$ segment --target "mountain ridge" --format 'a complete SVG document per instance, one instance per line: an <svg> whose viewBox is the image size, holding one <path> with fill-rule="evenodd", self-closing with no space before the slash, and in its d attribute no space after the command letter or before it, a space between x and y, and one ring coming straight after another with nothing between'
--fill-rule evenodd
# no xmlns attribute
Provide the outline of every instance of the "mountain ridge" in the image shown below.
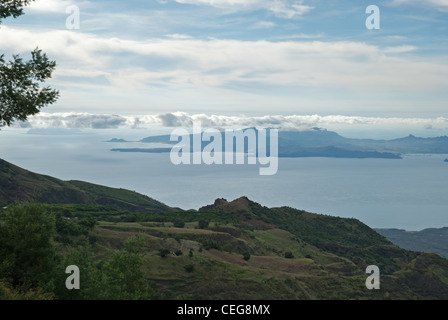
<svg viewBox="0 0 448 320"><path fill-rule="evenodd" d="M410 231L393 228L375 228L374 230L381 234L397 245L405 249L422 252L429 252L436 253L445 258L448 259L448 227L444 227L440 228L428 228L418 231Z"/></svg>
<svg viewBox="0 0 448 320"><path fill-rule="evenodd" d="M128 210L132 212L138 211L151 210L158 212L164 212L173 211L174 209L158 201L132 191L119 188L113 188L77 180L65 181L46 175L35 173L19 167L0 158L0 204L8 204L20 201L33 201L51 204L67 204L71 203L95 205L103 205L110 206L119 210Z"/></svg>

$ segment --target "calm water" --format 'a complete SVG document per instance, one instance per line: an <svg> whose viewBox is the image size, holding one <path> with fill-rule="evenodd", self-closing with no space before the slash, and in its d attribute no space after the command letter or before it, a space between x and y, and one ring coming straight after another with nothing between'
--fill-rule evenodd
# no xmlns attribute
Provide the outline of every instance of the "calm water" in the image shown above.
<svg viewBox="0 0 448 320"><path fill-rule="evenodd" d="M448 163L442 162L446 155L409 155L401 160L375 159L346 159L314 158L280 159L278 173L273 176L259 176L259 165L214 165L210 166L186 165L175 166L171 164L168 154L121 153L108 151L115 147L142 146L135 143L127 145L102 142L114 137L133 138L121 132L103 130L99 133L79 133L67 135L31 135L22 130L3 130L0 134L0 157L29 170L54 176L64 180L75 179L116 187L121 187L137 191L170 205L186 209L199 207L212 203L217 198L235 199L243 195L268 207L285 205L314 212L344 217L354 217L375 228L401 228L409 230L420 230L424 228L448 226ZM138 139L148 136L147 132L133 132Z"/></svg>

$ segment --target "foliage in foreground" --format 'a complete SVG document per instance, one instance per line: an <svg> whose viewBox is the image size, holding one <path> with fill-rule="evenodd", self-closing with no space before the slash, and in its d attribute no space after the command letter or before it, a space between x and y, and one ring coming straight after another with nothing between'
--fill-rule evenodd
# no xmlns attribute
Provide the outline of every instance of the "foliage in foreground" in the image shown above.
<svg viewBox="0 0 448 320"><path fill-rule="evenodd" d="M146 279L142 270L143 259L141 239L133 236L128 239L120 250L111 250L107 256L101 259L95 259L88 235L95 222L89 219L74 221L61 218L46 210L42 204L19 204L8 208L3 214L4 222L0 224L0 299L107 299L149 299L155 297L150 285ZM77 265L82 271L82 279L83 290L67 290L64 283L67 276L65 269L69 265ZM61 239L66 243L54 242L55 238ZM78 241L70 240L76 237Z"/></svg>
<svg viewBox="0 0 448 320"><path fill-rule="evenodd" d="M103 207L64 205L18 204L0 210L0 299L115 299L120 300L145 299L349 299L448 299L448 261L436 255L422 254L401 249L358 221L314 214L290 208L269 209L244 199L228 205L240 204L239 208L217 207L207 212L139 213L140 222L126 222L125 216L131 213L111 211ZM377 264L381 270L381 290L367 290L365 285L366 277L366 265ZM80 268L80 290L68 290L64 284L68 276L64 270L72 264ZM115 222L103 220L108 214L121 218Z"/></svg>

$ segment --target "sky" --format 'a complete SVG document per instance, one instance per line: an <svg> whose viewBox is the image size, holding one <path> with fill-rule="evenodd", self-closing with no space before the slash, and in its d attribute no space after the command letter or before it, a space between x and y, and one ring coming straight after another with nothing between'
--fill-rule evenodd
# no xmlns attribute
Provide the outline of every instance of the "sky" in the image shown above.
<svg viewBox="0 0 448 320"><path fill-rule="evenodd" d="M365 211L366 203L371 207L372 219L382 220L381 225L395 226L394 218L403 221L418 227L446 225L446 167L440 157L412 159L398 163L337 161L325 159L282 159L278 174L269 181L258 175L258 167L248 173L238 166L202 168L172 165L169 156L110 152L111 148L123 145L104 142L115 137L135 141L154 134L167 134L177 127L190 127L197 120L204 127L269 127L292 130L306 130L316 127L328 129L350 138L394 139L412 134L427 137L448 135L448 0L193 0L37 0L27 7L23 16L3 20L0 26L0 52L8 61L15 53L26 59L37 46L58 64L52 78L44 84L61 91L59 100L25 122L17 122L0 130L0 157L28 170L66 180L73 179L134 190L174 206L173 199L195 208L211 203L217 197L234 198L252 190L251 198L266 205L285 205L339 215ZM373 13L365 11L371 4L379 8L379 29L367 29L366 22ZM420 216L420 208L427 208L431 203L431 216ZM410 210L419 211L412 217L393 216L396 211L407 215ZM299 186L312 186L308 193L299 190ZM402 167L413 173L398 175Z"/></svg>
<svg viewBox="0 0 448 320"><path fill-rule="evenodd" d="M57 103L42 110L41 114L22 126L86 127L95 128L157 124L185 125L185 119L201 118L213 123L236 123L296 126L332 123L356 124L363 123L406 123L428 129L448 130L448 24L448 0L366 0L357 1L335 0L124 0L38 0L25 8L25 16L5 19L0 27L0 50L7 58L15 54L25 57L37 46L58 63L53 78L47 83L60 91L61 95ZM365 24L372 12L366 13L368 5L376 5L379 10L379 29L368 30Z"/></svg>

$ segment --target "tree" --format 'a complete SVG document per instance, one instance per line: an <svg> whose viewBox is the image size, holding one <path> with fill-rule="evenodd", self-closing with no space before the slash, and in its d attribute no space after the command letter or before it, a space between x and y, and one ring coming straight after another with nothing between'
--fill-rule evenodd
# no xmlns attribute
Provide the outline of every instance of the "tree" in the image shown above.
<svg viewBox="0 0 448 320"><path fill-rule="evenodd" d="M207 220L201 219L200 221L199 219L198 228L200 229L204 229L208 228L209 224L209 221Z"/></svg>
<svg viewBox="0 0 448 320"><path fill-rule="evenodd" d="M173 226L177 228L184 228L185 226L185 222L181 220L176 220L173 222Z"/></svg>
<svg viewBox="0 0 448 320"><path fill-rule="evenodd" d="M186 272L190 273L194 271L194 265L190 263L190 264L185 265L184 268Z"/></svg>
<svg viewBox="0 0 448 320"><path fill-rule="evenodd" d="M7 208L5 222L0 228L0 279L2 278L15 287L20 287L25 289L34 288L41 288L48 292L53 291L54 287L54 278L59 263L59 259L53 239L55 232L55 220L54 215L48 212L39 204L22 204Z"/></svg>
<svg viewBox="0 0 448 320"><path fill-rule="evenodd" d="M165 248L161 248L163 249L159 249L159 255L163 258L169 254L170 252L171 251Z"/></svg>
<svg viewBox="0 0 448 320"><path fill-rule="evenodd" d="M55 292L57 299L66 300L91 300L98 299L100 294L104 289L103 277L101 268L105 262L107 258L101 259L96 258L93 250L91 246L87 244L83 245L66 247L66 251L65 256L57 273L58 279L57 277ZM69 275L65 273L65 268L70 265L76 265L80 270L80 290L68 290L65 284L66 280Z"/></svg>
<svg viewBox="0 0 448 320"><path fill-rule="evenodd" d="M0 22L1 24L1 20L10 16L14 16L12 17L15 18L23 14L23 7L29 4L35 0L2 0L2 2L0 5Z"/></svg>
<svg viewBox="0 0 448 320"><path fill-rule="evenodd" d="M122 250L113 253L112 257L106 262L102 270L101 289L97 298L104 300L145 300L154 298L155 294L153 289L147 280L143 267L144 247L143 249L144 242L142 237L131 236L125 242Z"/></svg>
<svg viewBox="0 0 448 320"><path fill-rule="evenodd" d="M40 88L40 84L51 77L56 65L55 61L50 61L46 55L37 48L31 52L31 60L25 61L18 55L13 55L13 61L5 61L3 53L0 57L0 127L5 125L10 126L15 120L26 121L29 116L39 113L41 108L56 102L59 96L59 91L47 87ZM23 14L23 7L35 0L3 0L0 5L0 25L2 20L11 16L15 18Z"/></svg>
<svg viewBox="0 0 448 320"><path fill-rule="evenodd" d="M103 257L98 257L92 246L88 245L69 248L63 262L63 266L72 265L78 266L80 270L80 290L67 290L65 286L65 280L68 275L62 272L57 273L62 277L58 281L59 286L55 292L58 299L69 300L67 299L80 300L135 300L154 299L158 297L152 283L146 279L147 275L144 269L144 240L142 236L131 236L124 242L123 247L119 250L113 250L110 255Z"/></svg>

